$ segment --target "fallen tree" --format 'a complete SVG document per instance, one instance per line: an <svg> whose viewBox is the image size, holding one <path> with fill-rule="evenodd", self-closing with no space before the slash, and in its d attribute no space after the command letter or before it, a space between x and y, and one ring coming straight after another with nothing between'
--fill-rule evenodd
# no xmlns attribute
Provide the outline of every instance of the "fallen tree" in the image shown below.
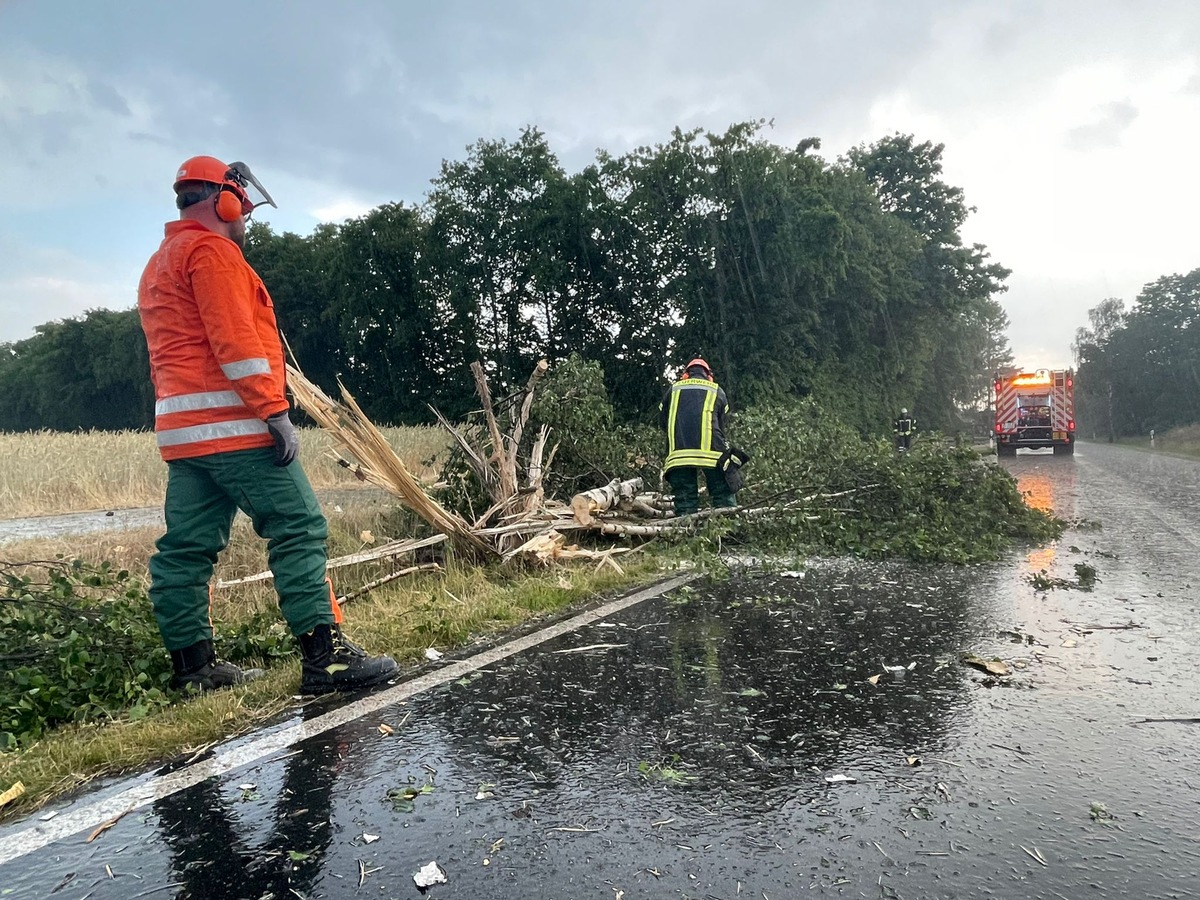
<svg viewBox="0 0 1200 900"><path fill-rule="evenodd" d="M573 558L611 559L611 553L566 543L565 533L643 540L692 534L712 519L736 520L745 537L786 550L807 546L862 555L901 555L916 559L962 562L995 557L1011 538L1043 539L1057 532L1055 521L1024 504L1011 477L970 450L931 444L901 458L888 447L863 441L807 401L756 416L752 410L739 418L740 439L756 449L755 499L736 507L708 509L676 518L671 496L645 488L644 478L613 478L604 485L576 492L567 504L546 495L545 480L559 445L549 446L550 430L542 424L532 441L525 440L536 393L548 369L545 359L537 364L523 388L495 403L482 363L471 366L481 407L474 420L455 425L434 410L470 474L480 486L486 507L466 517L441 505L407 469L347 391L340 385L343 403L332 400L293 368L289 379L298 404L332 434L340 450L337 461L362 480L378 485L427 522L435 534L397 541L329 561L330 568L374 560L388 560L397 571L417 571L405 563L416 551L445 542L472 561L546 565ZM271 577L263 572L222 586Z"/></svg>
<svg viewBox="0 0 1200 900"><path fill-rule="evenodd" d="M492 504L473 522L476 530L496 519L519 519L538 515L545 497L543 477L553 459L555 448L546 456L549 429L543 425L534 441L525 466L524 478L521 477L520 452L536 388L548 368L548 362L542 359L535 367L523 391L506 399L508 430L502 433L482 363L472 362L471 370L482 406L486 440L477 444L469 430L451 424L438 409L430 407L440 423L449 433L488 494ZM510 540L502 537L499 549L505 549Z"/></svg>
<svg viewBox="0 0 1200 900"><path fill-rule="evenodd" d="M400 566L416 551L447 542L466 557L479 562L523 560L537 564L584 558L612 563L612 555L634 549L630 547L593 550L565 543L564 530L589 531L599 535L649 537L690 530L709 515L734 515L743 509L718 510L672 520L671 497L643 490L643 478L613 479L609 484L577 494L568 506L545 497L544 481L557 447L547 448L550 430L543 424L525 455L522 445L537 387L549 367L544 359L536 365L523 390L494 404L484 367L476 361L471 367L481 405L482 426L453 425L436 409L432 410L489 496L490 506L470 521L436 501L425 486L411 473L340 381L341 402L332 399L293 366L288 367L289 385L298 405L335 439L337 462L359 479L383 488L437 532L426 537L393 541L372 549L329 560L328 569L385 559L398 568L376 580L381 584L410 573L430 570L423 566ZM272 578L270 571L219 583L224 588Z"/></svg>

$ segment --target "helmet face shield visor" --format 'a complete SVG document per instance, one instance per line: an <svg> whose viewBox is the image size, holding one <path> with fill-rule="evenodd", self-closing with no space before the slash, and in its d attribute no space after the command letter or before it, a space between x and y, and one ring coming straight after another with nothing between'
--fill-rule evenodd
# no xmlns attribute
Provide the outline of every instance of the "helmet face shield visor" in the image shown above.
<svg viewBox="0 0 1200 900"><path fill-rule="evenodd" d="M231 163L225 177L225 185L223 189L230 190L237 194L242 204L243 216L250 216L258 206L267 205L277 208L276 204L263 186L252 173L248 165L240 161ZM257 202L252 201L249 196L249 188L254 189L263 199Z"/></svg>

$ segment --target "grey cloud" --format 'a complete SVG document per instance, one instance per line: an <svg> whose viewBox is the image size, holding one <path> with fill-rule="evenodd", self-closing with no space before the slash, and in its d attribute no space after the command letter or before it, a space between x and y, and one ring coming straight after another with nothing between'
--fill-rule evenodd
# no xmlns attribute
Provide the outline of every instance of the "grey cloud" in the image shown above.
<svg viewBox="0 0 1200 900"><path fill-rule="evenodd" d="M107 82L92 78L87 83L88 98L93 105L109 112L122 116L131 116L131 110L125 99L115 87Z"/></svg>
<svg viewBox="0 0 1200 900"><path fill-rule="evenodd" d="M171 147L173 144L161 135L148 133L143 131L132 131L127 133L127 137L132 141L139 143L153 144L162 147Z"/></svg>
<svg viewBox="0 0 1200 900"><path fill-rule="evenodd" d="M1116 146L1123 132L1137 118L1138 110L1130 101L1125 100L1111 102L1100 107L1100 115L1097 121L1070 129L1067 133L1066 144L1070 149L1084 151Z"/></svg>
<svg viewBox="0 0 1200 900"><path fill-rule="evenodd" d="M1029 21L1012 18L1008 18L989 23L984 27L981 39L981 46L992 56L1002 57L1018 49L1025 32L1030 25Z"/></svg>
<svg viewBox="0 0 1200 900"><path fill-rule="evenodd" d="M35 168L46 168L52 166L51 158L67 154L78 146L76 122L68 112L54 111L30 115L26 120L24 140L29 154L40 162L35 164Z"/></svg>
<svg viewBox="0 0 1200 900"><path fill-rule="evenodd" d="M222 147L249 161L283 167L299 177L322 179L401 199L419 200L444 158L459 158L477 138L514 138L523 125L535 125L556 138L555 148L570 170L588 163L597 146L622 153L630 142L667 140L674 125L722 130L730 123L757 117L804 121L851 117L880 89L902 77L912 55L927 46L937 2L917 0L903 7L880 0L848 6L824 0L802 3L748 0L737 6L716 0L647 4L631 0L578 4L539 0L501 4L459 2L430 7L373 0L333 7L323 0L249 4L239 14L240 25L205 46L204 54L182 53L162 40L167 15L158 3L132 0L121 7L118 41L95 41L93 16L81 15L59 24L52 43L73 46L75 61L116 85L138 84L141 98L155 110L154 131L184 154ZM179 88L207 86L207 97ZM106 100L125 102L115 91Z"/></svg>

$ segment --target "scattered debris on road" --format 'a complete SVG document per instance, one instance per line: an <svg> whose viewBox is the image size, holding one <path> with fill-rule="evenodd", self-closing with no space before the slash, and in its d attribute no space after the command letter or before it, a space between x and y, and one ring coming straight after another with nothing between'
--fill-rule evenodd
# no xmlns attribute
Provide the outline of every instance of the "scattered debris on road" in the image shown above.
<svg viewBox="0 0 1200 900"><path fill-rule="evenodd" d="M427 865L423 866L418 872L413 875L413 879L417 887L422 890L434 885L448 883L447 872L435 861L430 861Z"/></svg>
<svg viewBox="0 0 1200 900"><path fill-rule="evenodd" d="M1106 823L1114 821L1117 817L1108 811L1104 803L1100 802L1093 802L1090 807L1089 817L1094 821Z"/></svg>
<svg viewBox="0 0 1200 900"><path fill-rule="evenodd" d="M1000 676L1007 676L1012 674L1011 666L999 658L985 659L973 653L966 653L961 658L963 663L981 670L991 675Z"/></svg>

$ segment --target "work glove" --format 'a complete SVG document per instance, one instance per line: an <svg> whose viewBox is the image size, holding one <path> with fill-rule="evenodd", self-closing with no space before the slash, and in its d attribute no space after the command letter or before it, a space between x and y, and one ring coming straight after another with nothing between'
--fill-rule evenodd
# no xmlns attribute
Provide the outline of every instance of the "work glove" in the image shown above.
<svg viewBox="0 0 1200 900"><path fill-rule="evenodd" d="M299 439L297 430L290 420L288 412L284 411L270 416L266 421L268 429L275 442L275 466L285 467L295 460L299 453Z"/></svg>

